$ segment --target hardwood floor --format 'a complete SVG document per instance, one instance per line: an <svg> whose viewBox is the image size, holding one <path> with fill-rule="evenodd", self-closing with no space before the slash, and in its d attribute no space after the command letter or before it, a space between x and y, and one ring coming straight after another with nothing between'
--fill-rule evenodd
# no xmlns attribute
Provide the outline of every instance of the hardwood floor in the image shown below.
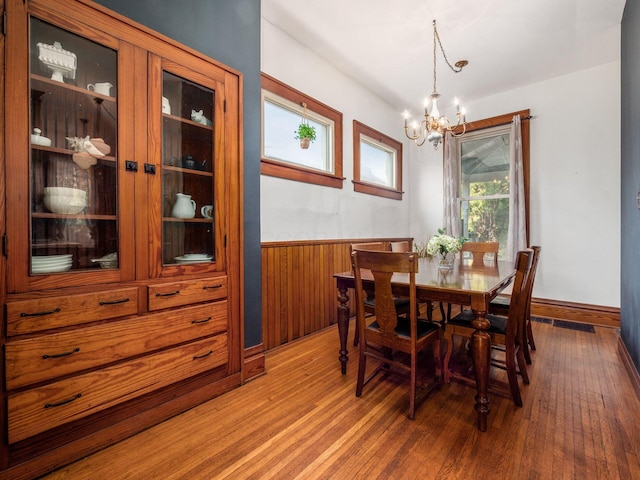
<svg viewBox="0 0 640 480"><path fill-rule="evenodd" d="M61 479L371 479L627 479L640 478L640 403L617 351L617 331L597 326L593 334L535 322L533 326L537 347L529 371L532 384L521 387L524 408L516 408L511 400L493 395L487 433L476 430L473 403L474 389L455 383L443 387L418 408L414 422L406 417L408 401L407 384L391 379L378 380L365 387L362 398L355 398L356 349L351 347L347 376L340 375L337 331L335 326L267 353L267 374L233 391L44 477L48 480Z"/></svg>

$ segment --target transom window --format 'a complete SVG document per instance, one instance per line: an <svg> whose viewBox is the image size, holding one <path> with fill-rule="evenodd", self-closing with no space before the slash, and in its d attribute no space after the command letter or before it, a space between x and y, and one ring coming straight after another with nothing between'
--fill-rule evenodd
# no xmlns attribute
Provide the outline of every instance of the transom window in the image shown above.
<svg viewBox="0 0 640 480"><path fill-rule="evenodd" d="M334 122L319 115L310 112L305 108L263 89L262 95L263 101L263 158L289 163L333 174L334 170L333 151L332 146L333 140ZM316 140L310 143L308 149L301 149L299 141L294 138L300 122L306 122L316 130Z"/></svg>
<svg viewBox="0 0 640 480"><path fill-rule="evenodd" d="M354 120L354 190L358 192L381 196L394 199L402 199L402 144L395 140L363 124Z"/></svg>
<svg viewBox="0 0 640 480"><path fill-rule="evenodd" d="M337 188L342 188L343 181L342 172L342 114L310 97L262 73L262 115L261 174ZM299 127L304 122L315 129L316 139L309 144L308 148L302 148L300 140L295 138Z"/></svg>

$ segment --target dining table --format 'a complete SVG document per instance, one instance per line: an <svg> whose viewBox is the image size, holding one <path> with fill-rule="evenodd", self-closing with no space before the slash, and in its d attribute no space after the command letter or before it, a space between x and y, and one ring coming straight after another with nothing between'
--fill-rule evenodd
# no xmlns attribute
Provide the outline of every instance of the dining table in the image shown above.
<svg viewBox="0 0 640 480"><path fill-rule="evenodd" d="M428 257L419 259L418 270L415 277L417 301L431 305L435 302L469 306L475 315L472 324L475 329L470 340L470 344L477 391L475 398L475 409L477 413L477 426L480 431L486 431L487 417L490 411L490 401L488 395L491 347L491 338L487 331L491 324L486 318L490 301L511 283L515 275L515 267L513 262L501 261L491 261L479 264L465 258L456 259L452 267L447 269L441 268L437 260ZM352 270L334 274L338 293L338 328L340 344L339 357L342 373L346 374L348 358L347 341L350 315L349 300L349 290L356 286ZM409 274L396 273L392 277L392 291L394 295L409 297ZM363 271L363 287L373 286L373 278L369 272Z"/></svg>

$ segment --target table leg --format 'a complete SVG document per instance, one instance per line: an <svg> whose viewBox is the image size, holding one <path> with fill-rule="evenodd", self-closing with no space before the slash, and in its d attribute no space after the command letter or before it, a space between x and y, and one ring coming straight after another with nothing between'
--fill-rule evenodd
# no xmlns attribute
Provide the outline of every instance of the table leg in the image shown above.
<svg viewBox="0 0 640 480"><path fill-rule="evenodd" d="M476 380L477 391L475 408L478 413L478 429L481 431L486 431L487 425L487 417L490 411L490 401L487 394L490 370L491 340L490 335L485 331L490 327L490 323L486 318L486 311L474 311L475 317L471 324L477 329L472 335L471 340L471 346L472 356Z"/></svg>
<svg viewBox="0 0 640 480"><path fill-rule="evenodd" d="M349 325L349 308L348 304L349 298L347 294L347 288L342 285L338 285L338 289L339 293L338 298L338 329L340 344L339 359L341 363L341 368L342 374L346 374L346 369L348 358L347 342Z"/></svg>

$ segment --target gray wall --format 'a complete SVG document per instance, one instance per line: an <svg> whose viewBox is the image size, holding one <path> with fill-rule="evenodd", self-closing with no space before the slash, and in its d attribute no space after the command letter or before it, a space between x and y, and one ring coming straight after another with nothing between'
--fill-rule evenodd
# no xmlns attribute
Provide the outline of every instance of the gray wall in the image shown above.
<svg viewBox="0 0 640 480"><path fill-rule="evenodd" d="M627 0L622 22L621 69L621 94L622 100L621 117L621 251L621 337L634 361L636 368L640 370L640 211L637 198L640 187L640 62L637 57L640 50L640 2L633 0Z"/></svg>
<svg viewBox="0 0 640 480"><path fill-rule="evenodd" d="M261 344L260 205L260 0L96 0L100 4L184 44L243 73L244 103L244 230L245 252L245 347Z"/></svg>

